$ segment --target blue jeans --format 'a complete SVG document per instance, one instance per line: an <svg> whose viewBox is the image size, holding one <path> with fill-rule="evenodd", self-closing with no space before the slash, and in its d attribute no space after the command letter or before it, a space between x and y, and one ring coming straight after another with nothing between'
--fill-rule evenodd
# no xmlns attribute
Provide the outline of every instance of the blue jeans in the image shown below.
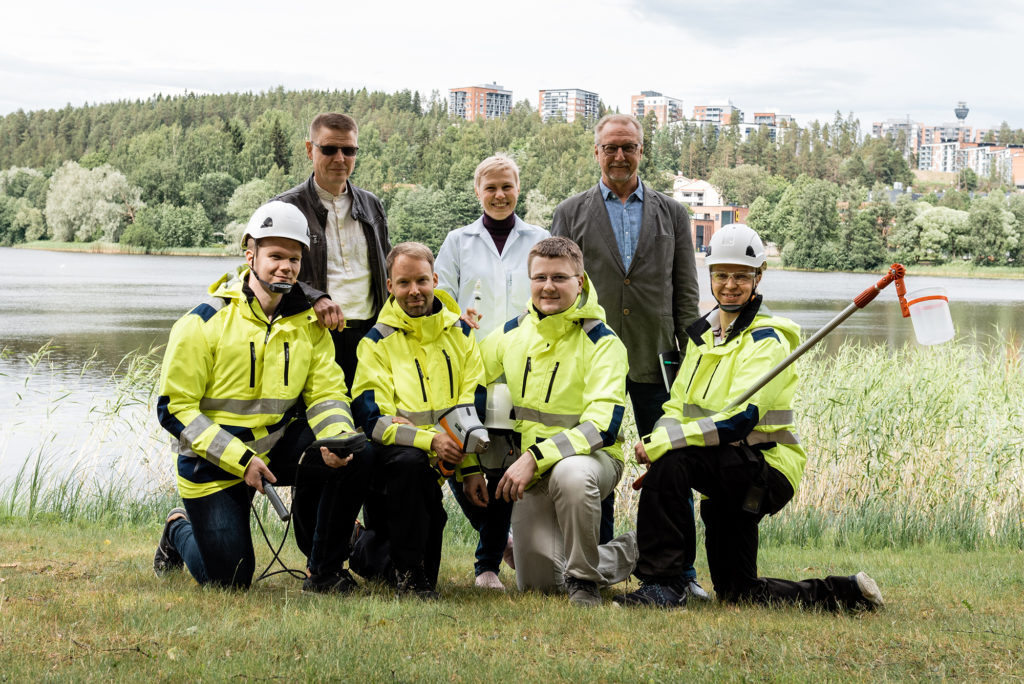
<svg viewBox="0 0 1024 684"><path fill-rule="evenodd" d="M670 398L662 383L640 383L627 379L627 390L633 407L638 436L642 437L651 433L658 419L663 415L662 406ZM690 519L695 518L692 493L688 498L684 497L683 503L689 512ZM689 568L683 571L682 576L684 580L696 579L696 573L691 561ZM695 558L695 538L691 537L688 542L693 548L687 550L687 554L690 559ZM604 516L602 516L602 528L605 523ZM602 529L602 540L604 537L604 530ZM609 530L609 539L613 536Z"/></svg>
<svg viewBox="0 0 1024 684"><path fill-rule="evenodd" d="M368 450L356 455L347 466L335 469L328 467L318 454L299 462L305 448L312 443L314 436L304 419L292 423L266 458L279 487L294 485L292 516L297 545L307 558L308 569L314 574L326 574L340 570L349 556L348 540L357 514L363 502L370 472L370 458ZM247 588L251 585L255 562L249 519L250 506L255 490L242 482L210 495L193 499L183 499L190 521L174 521L169 531L171 541L197 582L235 588Z"/></svg>
<svg viewBox="0 0 1024 684"><path fill-rule="evenodd" d="M498 573L508 538L513 503L505 501L496 496L497 485L507 469L485 471L489 501L487 507L479 507L470 502L465 495L461 484L453 477L449 478L448 484L456 500L471 525L479 534L479 540L475 555L476 560L474 570L477 576L488 571Z"/></svg>

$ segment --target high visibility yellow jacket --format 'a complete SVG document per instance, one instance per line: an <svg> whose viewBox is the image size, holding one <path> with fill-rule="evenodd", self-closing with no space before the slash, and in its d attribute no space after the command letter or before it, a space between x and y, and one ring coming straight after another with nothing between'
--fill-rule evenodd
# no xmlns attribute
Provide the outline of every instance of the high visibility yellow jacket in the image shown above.
<svg viewBox="0 0 1024 684"><path fill-rule="evenodd" d="M375 442L385 445L413 446L426 452L431 459L437 458L430 443L438 431L435 426L445 412L457 406L473 406L477 392L485 394L482 386L483 366L472 328L461 321L459 308L450 294L434 289L434 313L412 318L402 310L393 296L388 297L375 325L359 343L357 350L358 364L353 386L353 410L357 421ZM459 468L460 476L480 471L475 454L467 454ZM400 416L410 420L412 426L394 422Z"/></svg>
<svg viewBox="0 0 1024 684"><path fill-rule="evenodd" d="M481 345L488 384L505 377L514 403L515 430L520 436L522 449L531 451L537 462L537 472L531 486L562 458L579 454L586 455L600 449L622 461L621 427L625 411L625 385L628 366L626 349L621 341L605 322L605 314L587 277L583 289L573 306L563 312L542 317L532 304L527 311L490 334Z"/></svg>
<svg viewBox="0 0 1024 684"><path fill-rule="evenodd" d="M247 265L232 273L226 274L209 288L210 297L173 325L162 367L157 413L161 423L178 441L178 485L182 498L196 498L208 495L240 482L246 466L254 455L263 458L280 439L289 423L303 412L318 440L354 430L343 373L334 360L334 346L329 332L318 325L310 305L298 286L284 297L271 322L246 284L249 272Z"/></svg>
<svg viewBox="0 0 1024 684"><path fill-rule="evenodd" d="M767 463L785 475L795 491L802 475L807 455L799 443L794 424L793 404L797 381L796 369L792 364L738 408L723 410L785 358L800 342L799 326L789 319L775 316L763 305L759 294L740 314L724 344L714 345L714 331L718 326L719 309L715 309L689 326L685 357L671 390L670 399L663 406L664 414L650 435L642 438L647 454L653 462L670 450L684 447L742 443L761 450Z"/></svg>

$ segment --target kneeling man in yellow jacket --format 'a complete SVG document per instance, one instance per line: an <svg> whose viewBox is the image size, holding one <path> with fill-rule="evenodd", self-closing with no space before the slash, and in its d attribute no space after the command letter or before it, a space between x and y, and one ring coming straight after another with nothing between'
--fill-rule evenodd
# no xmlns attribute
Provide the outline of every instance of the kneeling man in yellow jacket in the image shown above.
<svg viewBox="0 0 1024 684"><path fill-rule="evenodd" d="M481 345L488 383L504 377L514 402L515 428L522 454L508 469L498 484L497 495L515 503L512 515L513 547L519 589L566 590L573 605L601 605L599 589L627 579L637 558L635 536L632 532L599 546L601 501L611 493L623 472L621 427L625 411L625 383L628 367L625 347L604 321L605 315L583 269L583 256L574 242L557 236L540 241L530 251L527 264L531 285L531 302L527 311L487 337ZM478 474L466 478L470 489Z"/></svg>

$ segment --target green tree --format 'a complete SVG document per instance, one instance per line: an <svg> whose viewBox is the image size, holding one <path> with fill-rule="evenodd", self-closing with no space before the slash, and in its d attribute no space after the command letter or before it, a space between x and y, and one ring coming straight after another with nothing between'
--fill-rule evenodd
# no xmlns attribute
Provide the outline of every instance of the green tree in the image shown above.
<svg viewBox="0 0 1024 684"><path fill-rule="evenodd" d="M197 204L201 205L215 230L222 230L229 221L227 210L227 205L233 194L240 184L238 180L226 172L212 172L202 175L196 182L186 183L183 192L183 198L187 203L192 205Z"/></svg>
<svg viewBox="0 0 1024 684"><path fill-rule="evenodd" d="M1020 245L1020 236L1015 225L1015 216L1007 207L1006 198L999 193L994 193L972 203L969 213L969 226L971 237L971 247L975 263L986 265L1008 264L1012 254Z"/></svg>
<svg viewBox="0 0 1024 684"><path fill-rule="evenodd" d="M123 174L108 165L103 165L94 169L85 169L74 162L66 162L55 171L50 183L46 204L45 217L54 239L61 241L90 241L101 239L111 242L117 241L122 231L132 220L137 210L144 206L139 189L131 185Z"/></svg>
<svg viewBox="0 0 1024 684"><path fill-rule="evenodd" d="M838 237L839 217L837 205L840 190L836 184L801 175L784 193L773 213L771 223L774 230L781 237L783 264L803 268L836 268L838 259Z"/></svg>
<svg viewBox="0 0 1024 684"><path fill-rule="evenodd" d="M758 197L766 196L770 202L777 202L788 185L784 178L772 175L764 168L750 164L742 164L732 168L717 168L712 172L709 182L719 189L726 203L750 207Z"/></svg>
<svg viewBox="0 0 1024 684"><path fill-rule="evenodd" d="M139 228L129 236L132 240L147 241L156 247L161 242L170 247L200 247L211 243L212 227L201 206L183 207L165 203L160 205L146 207L139 211L135 224ZM148 248L150 244L141 244ZM156 243L152 235L156 236Z"/></svg>
<svg viewBox="0 0 1024 684"><path fill-rule="evenodd" d="M957 188L965 191L972 192L978 189L978 178L976 173L970 168L963 168L957 175Z"/></svg>

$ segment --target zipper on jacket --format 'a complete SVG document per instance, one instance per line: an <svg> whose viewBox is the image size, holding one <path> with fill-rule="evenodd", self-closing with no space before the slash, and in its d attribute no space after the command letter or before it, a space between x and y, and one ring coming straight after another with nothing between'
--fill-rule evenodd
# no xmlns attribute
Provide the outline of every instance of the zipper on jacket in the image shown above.
<svg viewBox="0 0 1024 684"><path fill-rule="evenodd" d="M284 343L284 385L287 386L288 384L290 352L289 348L289 344L286 340Z"/></svg>
<svg viewBox="0 0 1024 684"><path fill-rule="evenodd" d="M251 363L250 372L250 387L253 388L255 387L256 364L256 356L255 343L250 341L250 359Z"/></svg>
<svg viewBox="0 0 1024 684"><path fill-rule="evenodd" d="M709 379L702 398L706 398L707 394L709 390L714 376L717 370L721 363L721 359L715 366Z"/></svg>
<svg viewBox="0 0 1024 684"><path fill-rule="evenodd" d="M552 373L547 392L545 399L545 403L549 402L551 395L556 374L560 364L560 362L556 362Z"/></svg>
<svg viewBox="0 0 1024 684"><path fill-rule="evenodd" d="M698 358L687 385L687 391L689 391L697 371L698 370L703 357L701 354Z"/></svg>
<svg viewBox="0 0 1024 684"><path fill-rule="evenodd" d="M420 365L418 359L414 359L421 387L422 397L424 402L427 402L427 394L425 388L424 378L424 374Z"/></svg>
<svg viewBox="0 0 1024 684"><path fill-rule="evenodd" d="M522 391L521 391L523 398L525 398L525 394L527 379L529 374L531 370L531 357L527 357L524 372L522 384Z"/></svg>
<svg viewBox="0 0 1024 684"><path fill-rule="evenodd" d="M442 349L442 352L445 358L447 366L449 383L450 393L450 398L454 399L453 374L453 370L450 358L446 350Z"/></svg>

